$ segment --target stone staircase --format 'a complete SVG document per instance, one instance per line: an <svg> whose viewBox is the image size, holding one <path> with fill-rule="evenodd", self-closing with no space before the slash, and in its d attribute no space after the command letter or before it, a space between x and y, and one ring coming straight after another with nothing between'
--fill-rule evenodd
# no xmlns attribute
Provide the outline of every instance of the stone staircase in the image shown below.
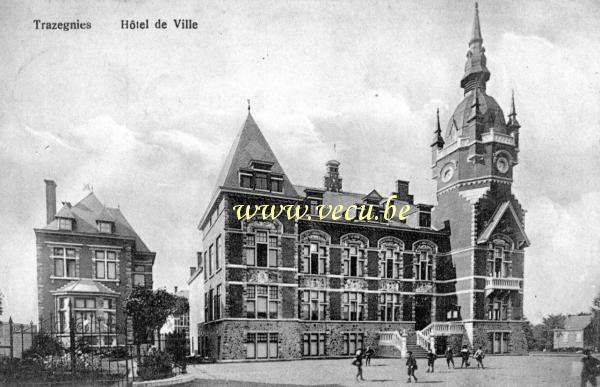
<svg viewBox="0 0 600 387"><path fill-rule="evenodd" d="M408 351L412 351L414 356L417 358L426 358L427 352L427 350L426 350L417 344L417 340L416 335L409 335L407 338L407 349Z"/></svg>
<svg viewBox="0 0 600 387"><path fill-rule="evenodd" d="M462 322L458 321L452 321L450 322L433 322L420 331L416 331L415 340L415 344L417 347L422 349L427 353L428 349L433 348L435 343L435 336L441 336L460 335L464 334L464 326Z"/></svg>

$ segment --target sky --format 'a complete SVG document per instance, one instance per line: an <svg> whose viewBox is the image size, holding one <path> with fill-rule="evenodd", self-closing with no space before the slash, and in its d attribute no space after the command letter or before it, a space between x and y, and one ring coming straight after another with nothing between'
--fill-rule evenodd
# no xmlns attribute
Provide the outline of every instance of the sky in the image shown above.
<svg viewBox="0 0 600 387"><path fill-rule="evenodd" d="M437 107L444 125L463 96L460 84L473 18L473 1L179 1L62 1L1 2L0 6L0 210L0 291L6 295L4 317L26 322L36 318L35 238L33 228L45 226L45 178L56 180L58 201L78 202L88 193L83 186L91 184L96 195L108 206L118 206L157 258L154 270L155 286L183 287L201 244L197 225L209 199L226 152L246 117L246 100L251 99L253 115L293 184L320 186L327 159L338 158L346 190L365 193L375 188L384 195L391 193L395 179L410 180L410 189L417 201L435 204L435 187L430 175L430 146ZM597 179L600 166L600 28L600 3L592 1L483 1L479 3L481 25L491 77L487 90L507 112L513 88L521 131L519 162L515 169L513 189L526 211L526 230L532 243L525 255L525 315L535 323L548 313L575 313L589 310L593 297L600 292L600 184ZM91 31L35 31L33 19L52 22L90 21ZM148 20L151 24L159 18L170 22L168 30L121 30L121 19ZM175 30L172 18L189 18L198 22L198 30Z"/></svg>

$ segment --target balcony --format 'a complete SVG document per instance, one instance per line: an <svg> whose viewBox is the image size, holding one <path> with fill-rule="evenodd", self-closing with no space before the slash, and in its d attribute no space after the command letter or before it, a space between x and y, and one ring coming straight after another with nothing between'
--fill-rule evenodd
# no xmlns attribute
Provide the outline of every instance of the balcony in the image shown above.
<svg viewBox="0 0 600 387"><path fill-rule="evenodd" d="M495 291L522 291L522 287L523 281L521 278L503 278L488 277L486 280L485 292L486 296L488 296Z"/></svg>

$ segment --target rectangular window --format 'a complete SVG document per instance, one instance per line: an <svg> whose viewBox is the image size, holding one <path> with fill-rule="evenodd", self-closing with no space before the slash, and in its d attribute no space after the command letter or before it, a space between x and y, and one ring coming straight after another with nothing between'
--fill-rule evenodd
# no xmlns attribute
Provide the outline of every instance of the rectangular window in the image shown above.
<svg viewBox="0 0 600 387"><path fill-rule="evenodd" d="M401 295L397 294L380 294L379 299L380 316L380 321L402 321L401 316Z"/></svg>
<svg viewBox="0 0 600 387"><path fill-rule="evenodd" d="M269 319L277 319L278 315L279 296L278 288L275 286L259 285L248 285L246 289L246 309L248 318Z"/></svg>
<svg viewBox="0 0 600 387"><path fill-rule="evenodd" d="M220 268L220 253L221 245L220 247L221 241L221 235L217 236L215 243L215 269L217 272Z"/></svg>
<svg viewBox="0 0 600 387"><path fill-rule="evenodd" d="M363 346L364 338L363 333L359 332L349 332L343 334L344 348L344 353L347 355L354 355L359 349L363 350Z"/></svg>
<svg viewBox="0 0 600 387"><path fill-rule="evenodd" d="M323 246L317 242L312 242L302 247L302 251L301 272L309 274L326 274L327 247Z"/></svg>
<svg viewBox="0 0 600 387"><path fill-rule="evenodd" d="M419 212L419 226L421 227L430 228L431 226L431 213L429 212Z"/></svg>
<svg viewBox="0 0 600 387"><path fill-rule="evenodd" d="M67 230L71 231L72 229L73 220L72 219L64 218L58 218L59 226L59 230Z"/></svg>
<svg viewBox="0 0 600 387"><path fill-rule="evenodd" d="M431 255L426 251L420 251L418 256L417 273L417 279L424 281L430 281L433 279L432 276L433 263Z"/></svg>
<svg viewBox="0 0 600 387"><path fill-rule="evenodd" d="M106 250L95 250L94 254L95 258L96 275L96 279L106 279L113 280L117 279L117 255L116 251Z"/></svg>
<svg viewBox="0 0 600 387"><path fill-rule="evenodd" d="M217 285L216 290L213 301L214 319L218 319L220 318L221 304L221 285Z"/></svg>
<svg viewBox="0 0 600 387"><path fill-rule="evenodd" d="M327 300L326 291L306 290L302 292L301 308L302 308L301 318L305 320L326 320Z"/></svg>
<svg viewBox="0 0 600 387"><path fill-rule="evenodd" d="M402 278L402 269L403 265L402 258L400 251L390 248L386 248L383 252L383 259L380 261L382 266L380 272L383 276L383 278L392 278L390 279Z"/></svg>
<svg viewBox="0 0 600 387"><path fill-rule="evenodd" d="M505 278L511 276L511 263L510 252L506 250L501 246L494 246L490 252L488 258L487 264L487 268L488 276L498 278Z"/></svg>
<svg viewBox="0 0 600 387"><path fill-rule="evenodd" d="M98 224L98 231L102 233L112 233L112 223L110 222L103 222L99 221Z"/></svg>
<svg viewBox="0 0 600 387"><path fill-rule="evenodd" d="M309 332L303 334L303 356L322 356L326 355L326 333L313 333Z"/></svg>
<svg viewBox="0 0 600 387"><path fill-rule="evenodd" d="M252 176L250 175L244 174L240 174L240 186L243 188L253 188L252 181Z"/></svg>
<svg viewBox="0 0 600 387"><path fill-rule="evenodd" d="M246 265L264 267L277 267L278 265L279 250L278 245L278 237L269 233L267 230L257 230L255 234L245 234L244 253L246 260Z"/></svg>
<svg viewBox="0 0 600 387"><path fill-rule="evenodd" d="M213 252L213 245L210 245L208 252L208 258L209 276L213 274L213 261L214 257Z"/></svg>
<svg viewBox="0 0 600 387"><path fill-rule="evenodd" d="M208 276L207 256L207 252L205 251L203 255L203 264L204 280L207 280Z"/></svg>
<svg viewBox="0 0 600 387"><path fill-rule="evenodd" d="M267 191L269 190L268 183L268 175L265 173L260 172L256 172L254 176L255 178L255 188L259 190L263 190Z"/></svg>
<svg viewBox="0 0 600 387"><path fill-rule="evenodd" d="M270 359L278 358L278 346L279 338L278 333L263 332L251 333L247 333L246 338L246 357L252 359L261 359L272 358Z"/></svg>
<svg viewBox="0 0 600 387"><path fill-rule="evenodd" d="M73 278L77 277L76 271L76 267L77 251L72 248L54 247L51 251L51 257L53 260L53 275L56 277Z"/></svg>
<svg viewBox="0 0 600 387"><path fill-rule="evenodd" d="M357 292L344 292L342 295L342 319L352 321L363 321L365 317L366 303L366 298L363 293Z"/></svg>
<svg viewBox="0 0 600 387"><path fill-rule="evenodd" d="M271 188L272 192L283 192L283 180L272 178L271 181Z"/></svg>
<svg viewBox="0 0 600 387"><path fill-rule="evenodd" d="M366 254L365 250L356 246L352 246L343 250L342 255L344 275L349 276L363 276L366 259Z"/></svg>

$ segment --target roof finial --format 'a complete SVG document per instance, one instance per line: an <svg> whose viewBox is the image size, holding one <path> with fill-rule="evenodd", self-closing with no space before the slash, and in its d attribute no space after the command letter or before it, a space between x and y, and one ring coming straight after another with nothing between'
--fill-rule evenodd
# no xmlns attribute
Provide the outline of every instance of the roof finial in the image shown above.
<svg viewBox="0 0 600 387"><path fill-rule="evenodd" d="M437 118L437 125L436 129L434 133L434 141L432 145L430 146L437 146L440 150L444 145L444 141L441 134L441 128L439 114L439 109L438 107L436 112Z"/></svg>
<svg viewBox="0 0 600 387"><path fill-rule="evenodd" d="M481 43L483 42L480 25L478 8L478 4L479 3L475 2L475 11L473 24L472 35L469 45L477 41Z"/></svg>
<svg viewBox="0 0 600 387"><path fill-rule="evenodd" d="M247 107L249 114L251 110L251 108L250 99L247 99L247 100L248 107Z"/></svg>
<svg viewBox="0 0 600 387"><path fill-rule="evenodd" d="M516 116L516 111L514 97L514 89L512 89L511 98L511 105L509 117L514 116Z"/></svg>

